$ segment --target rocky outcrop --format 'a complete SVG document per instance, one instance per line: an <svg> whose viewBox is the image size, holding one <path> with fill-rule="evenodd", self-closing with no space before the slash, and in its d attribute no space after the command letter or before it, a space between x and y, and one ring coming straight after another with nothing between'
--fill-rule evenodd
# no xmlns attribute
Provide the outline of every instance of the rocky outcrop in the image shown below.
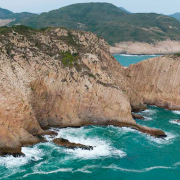
<svg viewBox="0 0 180 180"><path fill-rule="evenodd" d="M144 119L144 117L140 115L135 113L131 113L133 118L136 119L142 119L140 120Z"/></svg>
<svg viewBox="0 0 180 180"><path fill-rule="evenodd" d="M167 40L165 41L160 41L156 43L152 44L145 43L141 42L122 42L118 44L115 44L115 47L111 47L110 51L114 54L121 54L138 55L164 55L168 54L179 53L180 51L180 42L178 41Z"/></svg>
<svg viewBox="0 0 180 180"><path fill-rule="evenodd" d="M93 147L91 146L89 146L77 143L72 143L65 139L61 138L56 138L58 139L54 139L53 142L57 145L62 146L66 148L73 149L80 148L84 150L93 150Z"/></svg>
<svg viewBox="0 0 180 180"><path fill-rule="evenodd" d="M164 132L158 130L154 130L137 125L131 115L131 107L135 109L141 109L145 108L142 97L132 89L130 85L126 82L123 72L123 68L114 58L109 51L109 46L104 40L89 32L81 32L59 28L51 28L40 30L36 30L23 26L16 26L12 28L5 28L0 33L0 116L0 150L0 154L7 154L5 153L17 154L21 153L21 146L34 144L43 140L40 135L50 133L43 130L52 127L74 127L92 125L114 125L120 127L124 126L131 127L143 132L156 136L161 136Z"/></svg>
<svg viewBox="0 0 180 180"><path fill-rule="evenodd" d="M150 105L154 105L168 109L173 110L180 110L180 88L179 90L180 84L180 59L179 54L175 54L177 55L171 55L160 57L158 57L144 61L141 62L130 66L129 68L125 69L126 80L129 82L137 93L144 98L144 103Z"/></svg>
<svg viewBox="0 0 180 180"><path fill-rule="evenodd" d="M0 26L5 26L14 21L16 20L14 19L0 19Z"/></svg>

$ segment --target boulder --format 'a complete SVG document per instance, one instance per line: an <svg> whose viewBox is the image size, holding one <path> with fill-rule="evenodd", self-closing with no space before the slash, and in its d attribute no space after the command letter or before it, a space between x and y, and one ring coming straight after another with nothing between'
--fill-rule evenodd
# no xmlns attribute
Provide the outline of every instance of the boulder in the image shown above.
<svg viewBox="0 0 180 180"><path fill-rule="evenodd" d="M131 113L133 118L136 119L142 119L140 120L145 119L144 117L140 115L135 113Z"/></svg>
<svg viewBox="0 0 180 180"><path fill-rule="evenodd" d="M56 138L58 139L54 139L53 142L58 145L61 146L65 147L66 148L73 149L80 148L84 150L93 150L93 146L89 146L81 144L77 143L79 144L75 143L72 143L65 139L61 138Z"/></svg>

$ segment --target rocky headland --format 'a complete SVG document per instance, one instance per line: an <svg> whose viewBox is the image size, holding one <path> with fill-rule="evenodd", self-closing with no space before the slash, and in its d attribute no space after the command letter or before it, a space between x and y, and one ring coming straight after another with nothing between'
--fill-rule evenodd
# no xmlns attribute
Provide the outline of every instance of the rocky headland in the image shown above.
<svg viewBox="0 0 180 180"><path fill-rule="evenodd" d="M110 47L104 40L89 32L83 32L61 28L48 28L40 30L36 30L25 26L15 26L11 28L1 28L0 31L0 155L12 154L13 155L20 155L22 146L32 145L45 140L41 136L45 134L51 134L54 133L46 130L50 127L76 127L92 125L112 125L120 127L130 127L156 137L162 137L166 135L163 131L138 125L132 118L131 111L137 111L145 109L144 100L141 92L136 92L138 88L135 85L129 78L124 69L115 59L109 51ZM172 60L174 63L179 61ZM130 83L133 84L132 89ZM177 81L174 81L175 86Z"/></svg>
<svg viewBox="0 0 180 180"><path fill-rule="evenodd" d="M130 65L130 67L125 69L126 80L130 83L139 95L143 97L143 101L145 104L152 105L156 105L156 106L172 110L180 110L180 58L180 54L176 54L172 55L167 55L162 57L158 57L146 60L133 65Z"/></svg>
<svg viewBox="0 0 180 180"><path fill-rule="evenodd" d="M164 55L178 53L180 52L180 41L166 40L164 41L160 41L156 43L137 42L123 42L115 44L115 46L111 46L110 51L114 54L119 54L136 55Z"/></svg>

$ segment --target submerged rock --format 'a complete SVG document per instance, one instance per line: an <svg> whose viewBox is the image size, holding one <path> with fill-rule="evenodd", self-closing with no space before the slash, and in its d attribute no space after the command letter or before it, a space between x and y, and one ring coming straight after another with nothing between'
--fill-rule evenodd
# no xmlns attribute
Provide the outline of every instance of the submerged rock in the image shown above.
<svg viewBox="0 0 180 180"><path fill-rule="evenodd" d="M142 119L140 120L145 119L144 117L140 115L135 113L131 113L133 118L136 119Z"/></svg>
<svg viewBox="0 0 180 180"><path fill-rule="evenodd" d="M65 139L61 138L56 138L58 139L54 139L53 142L58 145L61 146L71 149L82 148L80 149L87 150L93 150L93 146L89 146L81 144L72 143Z"/></svg>
<svg viewBox="0 0 180 180"><path fill-rule="evenodd" d="M174 120L175 122L180 123L180 120Z"/></svg>

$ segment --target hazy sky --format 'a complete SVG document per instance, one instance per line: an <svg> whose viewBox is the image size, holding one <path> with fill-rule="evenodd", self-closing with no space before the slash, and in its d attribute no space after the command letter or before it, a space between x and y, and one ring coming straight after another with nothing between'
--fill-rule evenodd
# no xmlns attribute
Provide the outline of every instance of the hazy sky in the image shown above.
<svg viewBox="0 0 180 180"><path fill-rule="evenodd" d="M20 12L25 11L37 13L43 12L47 12L54 9L57 9L64 6L76 3L91 2L108 2L113 4L119 7L123 7L128 10L132 12L153 12L167 14L172 14L176 12L180 12L180 0L102 0L104 1L98 0L49 0L0 0L0 7L11 10L11 11L16 12Z"/></svg>

